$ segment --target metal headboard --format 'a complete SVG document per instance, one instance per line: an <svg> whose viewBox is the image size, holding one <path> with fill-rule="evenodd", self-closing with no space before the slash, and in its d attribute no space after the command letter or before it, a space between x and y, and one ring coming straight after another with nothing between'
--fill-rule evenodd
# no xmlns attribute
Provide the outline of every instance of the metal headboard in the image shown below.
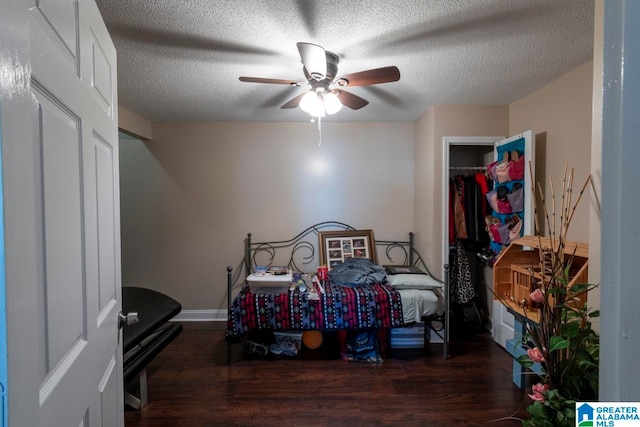
<svg viewBox="0 0 640 427"><path fill-rule="evenodd" d="M325 221L310 226L290 239L284 240L257 242L252 240L252 234L248 233L244 242L244 256L234 276L232 266L227 267L228 297L228 307L231 307L233 288L244 283L244 279L251 273L256 265L265 265L270 266L276 259L277 254L288 255L287 267L295 271L305 272L305 267L313 263L316 258L317 238L320 232L330 230L342 231L357 230L354 226L338 221ZM409 231L407 240L374 240L376 249L380 257L384 257L385 261L378 260L378 264L409 265L418 267L435 279L423 258L414 247L414 233ZM447 327L449 323L448 316L449 301L448 275L445 275L444 298L445 314L424 319L429 325L444 341L444 357L448 359L448 336ZM264 256L266 261L258 264L255 259L260 256ZM432 323L440 323L442 327L435 327ZM314 264L314 269L318 265Z"/></svg>
<svg viewBox="0 0 640 427"><path fill-rule="evenodd" d="M261 242L252 242L252 233L248 233L245 242L245 254L244 258L245 270L246 275L250 274L256 265L256 258L259 254L266 253L269 258L268 266L272 265L278 250L285 251L289 248L290 252L290 256L287 265L292 269L296 271L305 271L301 266L296 263L295 255L299 253L306 253L302 258L302 264L307 265L312 263L316 254L316 249L315 242L312 242L307 238L314 234L317 238L319 232L323 230L356 230L355 228L345 223L334 221L327 221L318 223L307 228L294 237L288 240Z"/></svg>

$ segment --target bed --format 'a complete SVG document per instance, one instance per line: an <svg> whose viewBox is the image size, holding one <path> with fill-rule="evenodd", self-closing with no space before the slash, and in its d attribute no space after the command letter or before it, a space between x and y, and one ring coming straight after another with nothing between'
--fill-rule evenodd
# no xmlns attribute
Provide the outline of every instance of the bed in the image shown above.
<svg viewBox="0 0 640 427"><path fill-rule="evenodd" d="M335 221L326 221L308 227L293 238L287 240L254 242L250 232L245 239L243 260L237 268L227 267L228 317L225 339L228 345L227 364L231 363L231 346L242 342L249 332L257 330L290 331L313 331L386 330L411 326L424 321L424 346L428 349L430 330L438 335L444 343L444 357L448 359L448 289L445 283L434 278L423 259L415 248L413 232L408 234L408 238L395 241L374 239L372 230L362 231L364 237L370 237L370 243L360 239L361 232L348 224ZM368 284L353 283L346 285L341 284L338 274L340 263L332 259L328 246L345 234L350 237L346 241L360 248L349 249L350 254L359 252L377 266L384 268L384 278ZM284 265L293 271L305 274L309 288L305 291L286 289L264 292L248 286L246 279L258 266ZM327 280L309 280L317 270L318 264L336 268L329 272ZM376 254L381 254L379 262Z"/></svg>

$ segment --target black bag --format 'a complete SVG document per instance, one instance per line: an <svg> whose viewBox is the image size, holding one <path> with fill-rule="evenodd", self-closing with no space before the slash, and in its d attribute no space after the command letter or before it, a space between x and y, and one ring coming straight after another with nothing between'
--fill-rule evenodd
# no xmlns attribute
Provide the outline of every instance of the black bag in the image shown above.
<svg viewBox="0 0 640 427"><path fill-rule="evenodd" d="M461 304L452 304L452 316L451 320L452 324L452 332L456 335L464 335L481 328L482 324L482 317L475 300L471 300Z"/></svg>

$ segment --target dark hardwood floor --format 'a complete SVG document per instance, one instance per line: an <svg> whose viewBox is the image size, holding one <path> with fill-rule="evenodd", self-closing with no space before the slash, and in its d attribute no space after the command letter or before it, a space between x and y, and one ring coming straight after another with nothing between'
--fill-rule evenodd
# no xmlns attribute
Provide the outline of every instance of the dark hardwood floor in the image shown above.
<svg viewBox="0 0 640 427"><path fill-rule="evenodd" d="M314 350L303 349L296 358L271 360L249 359L244 356L241 345L234 345L232 366L227 366L223 322L185 322L182 334L157 356L147 369L149 402L141 411L125 410L125 427L148 426L374 426L517 426L522 424L516 420L491 421L517 413L522 415L526 393L513 385L511 376L512 358L493 342L489 333L477 333L452 343L450 360L443 360L441 348L435 346L430 356L419 350L396 350L382 363L354 363L341 360L332 336L328 336L320 349Z"/></svg>

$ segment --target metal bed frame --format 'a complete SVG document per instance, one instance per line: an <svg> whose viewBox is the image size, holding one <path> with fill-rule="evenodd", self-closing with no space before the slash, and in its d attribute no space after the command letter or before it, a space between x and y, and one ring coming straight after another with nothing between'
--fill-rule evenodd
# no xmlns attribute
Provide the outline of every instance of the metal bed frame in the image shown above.
<svg viewBox="0 0 640 427"><path fill-rule="evenodd" d="M324 221L308 227L291 239L275 241L257 242L252 241L252 234L248 232L245 242L243 259L234 275L232 266L227 266L227 311L232 307L232 295L235 285L242 285L246 276L253 272L253 268L257 265L256 256L265 256L269 262L259 264L270 266L274 261L278 253L290 251L289 260L287 264L292 270L304 272L303 266L307 266L313 262L316 257L317 238L320 231L327 230L348 231L357 229L347 224L336 221ZM386 260L395 265L413 266L421 269L434 278L424 260L414 246L414 234L409 231L408 240L389 241L375 239L374 244L377 249L382 249ZM449 267L445 265L445 276L443 298L443 313L426 316L421 319L425 322L424 335L425 350L430 343L429 336L431 330L443 340L443 356L445 360L449 358L450 296L449 283ZM227 364L230 365L232 343L227 340ZM316 240L313 242L309 239L315 236ZM402 258L399 263L398 257Z"/></svg>

